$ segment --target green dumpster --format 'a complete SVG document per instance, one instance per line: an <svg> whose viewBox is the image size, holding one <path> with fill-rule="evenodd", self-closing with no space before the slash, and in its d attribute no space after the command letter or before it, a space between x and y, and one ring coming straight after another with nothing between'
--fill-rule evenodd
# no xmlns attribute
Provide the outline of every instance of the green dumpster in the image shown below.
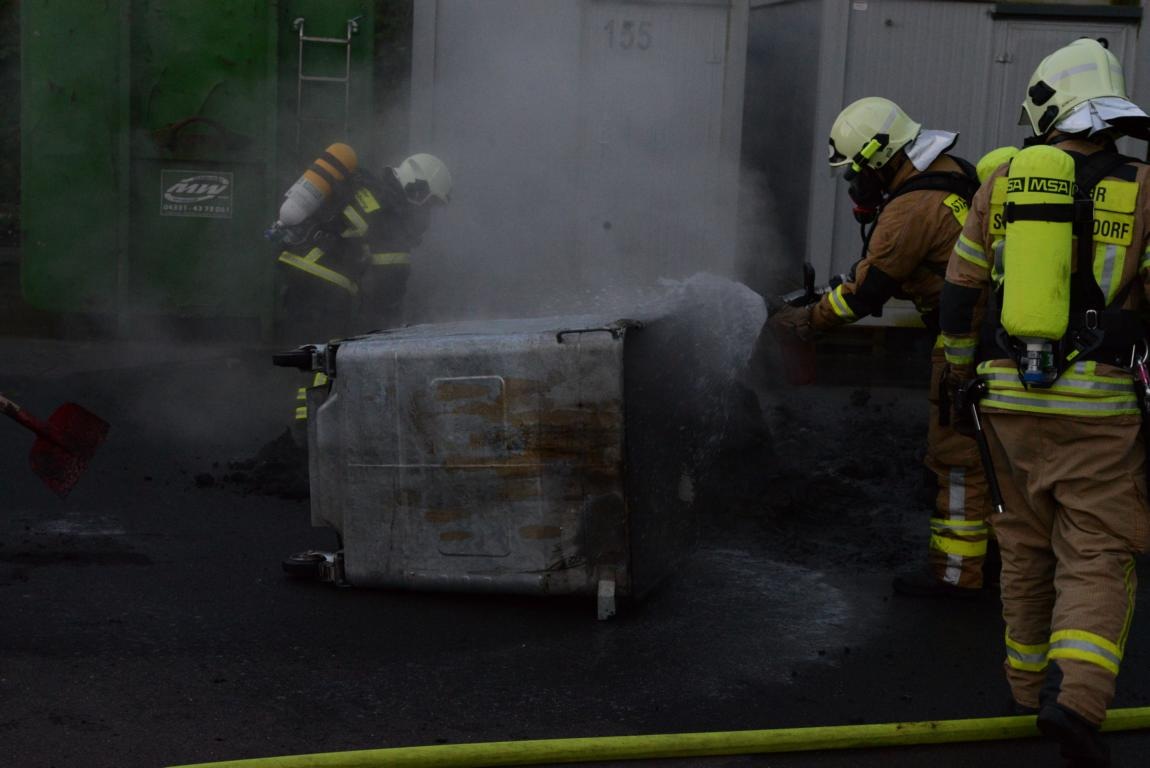
<svg viewBox="0 0 1150 768"><path fill-rule="evenodd" d="M261 235L277 210L279 196L301 170L302 158L334 140L363 140L370 128L372 19L369 0L215 0L206 4L173 0L25 0L21 5L21 46L24 77L21 108L22 238L21 284L25 300L41 309L128 318L158 316L246 322L252 329L270 329L274 304L274 252Z"/></svg>

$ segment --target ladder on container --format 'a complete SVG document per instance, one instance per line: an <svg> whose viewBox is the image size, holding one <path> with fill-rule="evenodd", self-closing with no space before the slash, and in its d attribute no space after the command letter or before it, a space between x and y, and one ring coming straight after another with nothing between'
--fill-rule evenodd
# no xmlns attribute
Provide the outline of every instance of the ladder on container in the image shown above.
<svg viewBox="0 0 1150 768"><path fill-rule="evenodd" d="M350 124L351 45L353 35L359 31L359 23L362 15L346 20L345 38L305 35L305 17L296 18L293 22L293 29L298 30L298 54L295 153L299 158L303 123L307 121L320 122L338 122L328 117L306 116L303 107L303 90L305 82L344 84L344 94L343 139L348 139ZM328 45L340 45L345 47L345 67L343 76L332 76L310 75L305 72L304 61L305 43Z"/></svg>

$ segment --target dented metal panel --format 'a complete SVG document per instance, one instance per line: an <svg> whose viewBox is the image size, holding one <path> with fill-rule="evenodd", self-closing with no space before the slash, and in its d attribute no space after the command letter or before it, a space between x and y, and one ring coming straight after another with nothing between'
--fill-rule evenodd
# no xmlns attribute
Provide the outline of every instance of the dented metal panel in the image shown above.
<svg viewBox="0 0 1150 768"><path fill-rule="evenodd" d="M352 585L593 595L600 578L613 578L621 592L627 593L628 548L624 475L623 351L626 327L601 321L564 325L531 320L510 332L496 324L464 324L449 329L427 326L343 342L331 391L312 421L312 480L313 524L335 526L343 539L345 576Z"/></svg>

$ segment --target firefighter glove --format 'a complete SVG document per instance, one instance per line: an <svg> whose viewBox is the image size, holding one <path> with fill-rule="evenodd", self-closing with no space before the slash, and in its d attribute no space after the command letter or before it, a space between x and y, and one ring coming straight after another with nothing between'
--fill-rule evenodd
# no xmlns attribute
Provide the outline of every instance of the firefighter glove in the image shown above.
<svg viewBox="0 0 1150 768"><path fill-rule="evenodd" d="M814 340L814 332L811 323L813 305L802 307L796 307L784 304L772 313L768 318L767 325L774 337L781 342L793 341L810 342Z"/></svg>

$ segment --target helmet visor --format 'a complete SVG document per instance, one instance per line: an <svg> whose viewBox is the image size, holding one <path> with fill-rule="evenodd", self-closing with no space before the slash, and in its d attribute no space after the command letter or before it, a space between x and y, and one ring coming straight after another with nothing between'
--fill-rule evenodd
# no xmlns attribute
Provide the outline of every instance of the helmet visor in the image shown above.
<svg viewBox="0 0 1150 768"><path fill-rule="evenodd" d="M829 143L828 152L828 163L834 167L845 165L849 162L849 158L837 150L832 139Z"/></svg>
<svg viewBox="0 0 1150 768"><path fill-rule="evenodd" d="M432 195L430 186L426 180L422 179L418 179L408 182L404 187L404 192L405 196L409 202L415 205L420 206L424 205Z"/></svg>

